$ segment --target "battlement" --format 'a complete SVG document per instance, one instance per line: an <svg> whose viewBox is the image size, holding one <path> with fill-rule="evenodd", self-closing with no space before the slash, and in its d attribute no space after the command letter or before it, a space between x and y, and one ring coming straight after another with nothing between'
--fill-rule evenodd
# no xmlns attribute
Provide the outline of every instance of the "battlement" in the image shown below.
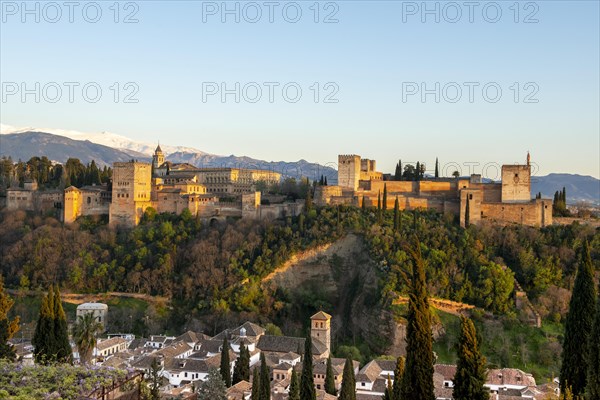
<svg viewBox="0 0 600 400"><path fill-rule="evenodd" d="M349 154L347 155L338 155L338 162L360 162L361 157L358 155L353 154Z"/></svg>

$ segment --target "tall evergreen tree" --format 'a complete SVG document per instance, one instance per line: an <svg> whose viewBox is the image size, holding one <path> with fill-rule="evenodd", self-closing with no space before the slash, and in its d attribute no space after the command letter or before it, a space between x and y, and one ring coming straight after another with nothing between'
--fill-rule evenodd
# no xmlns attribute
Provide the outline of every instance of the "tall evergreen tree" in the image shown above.
<svg viewBox="0 0 600 400"><path fill-rule="evenodd" d="M421 255L420 244L415 237L415 243L413 247L406 247L412 259L412 273L409 298L407 333L406 337L407 347L406 366L402 381L401 394L402 399L435 400L433 380L434 364L432 344L431 318L428 301L424 261Z"/></svg>
<svg viewBox="0 0 600 400"><path fill-rule="evenodd" d="M366 210L366 198L363 194L361 208L363 211Z"/></svg>
<svg viewBox="0 0 600 400"><path fill-rule="evenodd" d="M486 361L480 352L478 340L474 324L471 320L461 315L461 331L458 346L458 356L457 369L454 377L453 398L456 400L489 400L489 390L484 386L487 377L486 368Z"/></svg>
<svg viewBox="0 0 600 400"><path fill-rule="evenodd" d="M226 335L223 340L221 351L220 372L223 381L226 387L230 387L231 385L230 359L229 355L229 351L230 347Z"/></svg>
<svg viewBox="0 0 600 400"><path fill-rule="evenodd" d="M160 373L161 371L161 367L158 361L158 357L154 357L150 367L150 400L160 400L160 395L161 377Z"/></svg>
<svg viewBox="0 0 600 400"><path fill-rule="evenodd" d="M312 210L313 203L312 200L313 200L312 197L313 196L312 191L311 189L308 189L305 201L305 211L308 212Z"/></svg>
<svg viewBox="0 0 600 400"><path fill-rule="evenodd" d="M260 359L261 364L260 369L259 383L260 387L259 399L264 400L269 400L271 395L270 380L270 376L269 369L267 365L265 357L264 352L261 352Z"/></svg>
<svg viewBox="0 0 600 400"><path fill-rule="evenodd" d="M259 370L256 366L253 371L253 375L251 393L251 400L259 400L260 398L260 374Z"/></svg>
<svg viewBox="0 0 600 400"><path fill-rule="evenodd" d="M316 392L314 384L313 368L312 345L311 337L309 335L305 341L305 347L304 351L303 360L302 372L300 382L300 400L316 400Z"/></svg>
<svg viewBox="0 0 600 400"><path fill-rule="evenodd" d="M392 381L389 375L387 377L386 386L382 400L396 400L394 399L393 386Z"/></svg>
<svg viewBox="0 0 600 400"><path fill-rule="evenodd" d="M298 378L297 374L294 368L292 368L292 372L290 384L289 389L289 396L288 400L300 400L300 390Z"/></svg>
<svg viewBox="0 0 600 400"><path fill-rule="evenodd" d="M383 197L383 201L382 208L384 211L387 210L387 194L388 196L387 189L387 183L384 183Z"/></svg>
<svg viewBox="0 0 600 400"><path fill-rule="evenodd" d="M328 186L327 176L325 176L324 179L324 186Z"/></svg>
<svg viewBox="0 0 600 400"><path fill-rule="evenodd" d="M420 174L421 166L420 162L417 161L415 169L415 181L419 181L420 179Z"/></svg>
<svg viewBox="0 0 600 400"><path fill-rule="evenodd" d="M402 400L401 393L401 386L405 368L405 358L400 355L397 359L396 365L394 373L393 392L393 400Z"/></svg>
<svg viewBox="0 0 600 400"><path fill-rule="evenodd" d="M399 229L399 200L397 195L396 197L394 207L394 231L396 231L396 233Z"/></svg>
<svg viewBox="0 0 600 400"><path fill-rule="evenodd" d="M34 349L34 358L36 363L43 364L54 361L56 357L54 337L54 297L52 285L50 286L49 291L42 299L40 310L32 342Z"/></svg>
<svg viewBox="0 0 600 400"><path fill-rule="evenodd" d="M57 362L72 363L72 349L69 341L68 326L66 318L66 315L62 306L62 302L58 285L56 285L54 291L54 299L53 303L54 309L54 341L56 345L55 352Z"/></svg>
<svg viewBox="0 0 600 400"><path fill-rule="evenodd" d="M242 380L249 381L250 369L249 363L250 361L249 351L247 347L242 343L240 345L240 353L238 358L236 361L233 374L232 384L236 384Z"/></svg>
<svg viewBox="0 0 600 400"><path fill-rule="evenodd" d="M334 376L331 359L331 355L330 355L327 360L326 369L326 374L325 378L324 387L325 392L332 395L336 395L335 379Z"/></svg>
<svg viewBox="0 0 600 400"><path fill-rule="evenodd" d="M379 190L378 195L377 216L377 223L381 225L383 221L382 214L381 194L381 192Z"/></svg>
<svg viewBox="0 0 600 400"><path fill-rule="evenodd" d="M348 356L345 363L343 372L341 389L338 398L340 400L356 400L356 383L355 379L354 368L352 359Z"/></svg>
<svg viewBox="0 0 600 400"><path fill-rule="evenodd" d="M465 228L467 228L469 226L470 222L470 202L468 194L466 197L465 214Z"/></svg>
<svg viewBox="0 0 600 400"><path fill-rule="evenodd" d="M596 306L596 312L592 330L590 335L588 349L589 358L588 359L588 371L586 391L587 400L600 399L600 288L598 294L598 300Z"/></svg>
<svg viewBox="0 0 600 400"><path fill-rule="evenodd" d="M435 178L439 178L439 162L437 157L436 156L435 168L435 172L434 174Z"/></svg>
<svg viewBox="0 0 600 400"><path fill-rule="evenodd" d="M8 313L14 304L14 300L4 291L4 285L2 276L0 274L0 360L3 359L14 360L16 355L12 345L7 342L9 341L19 329L19 316L11 320L8 319Z"/></svg>
<svg viewBox="0 0 600 400"><path fill-rule="evenodd" d="M564 392L567 387L571 387L574 396L582 395L585 389L589 364L588 361L589 355L587 351L582 351L582 344L587 344L592 330L596 308L596 295L593 277L593 268L590 255L589 245L586 240L584 244L581 259L577 273L565 325L565 329L560 376L560 389Z"/></svg>

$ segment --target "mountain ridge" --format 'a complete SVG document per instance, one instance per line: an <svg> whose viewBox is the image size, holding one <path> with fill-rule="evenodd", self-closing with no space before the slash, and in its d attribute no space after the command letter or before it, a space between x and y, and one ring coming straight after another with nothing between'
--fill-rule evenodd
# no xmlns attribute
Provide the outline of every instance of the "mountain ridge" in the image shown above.
<svg viewBox="0 0 600 400"><path fill-rule="evenodd" d="M117 161L128 161L132 159L143 161L151 161L155 147L149 143L137 142L123 136L106 132L98 134L87 134L75 131L67 131L52 129L53 133L1 125L0 130L0 156L10 156L15 160L27 160L32 157L45 155L51 160L64 163L70 157L78 158L86 164L94 160L101 166L109 165ZM334 168L307 161L303 159L296 161L265 161L246 156L230 155L226 156L211 154L194 148L161 144L163 151L167 153L166 160L175 163L188 163L198 167L211 167L265 169L281 173L285 177L319 179L321 175L326 176L330 184L337 184L337 172ZM600 205L600 180L588 175L561 173L551 173L545 176L533 176L531 188L532 197L540 191L543 197L552 198L555 192L565 187L567 191L567 199L569 204L584 202ZM114 147L103 143L112 143L123 147ZM65 135L57 134L66 131ZM96 140L105 142L99 144Z"/></svg>

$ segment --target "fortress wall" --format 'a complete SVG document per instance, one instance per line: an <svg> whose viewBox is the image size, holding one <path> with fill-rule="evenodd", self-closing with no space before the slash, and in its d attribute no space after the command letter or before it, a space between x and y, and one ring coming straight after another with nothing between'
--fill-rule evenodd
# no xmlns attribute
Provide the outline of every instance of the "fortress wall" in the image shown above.
<svg viewBox="0 0 600 400"><path fill-rule="evenodd" d="M370 190L377 196L378 191L382 191L381 192L383 196L384 186L387 186L388 196L393 193L394 194L409 194L411 193L415 195L418 193L418 182L410 181L370 181Z"/></svg>
<svg viewBox="0 0 600 400"><path fill-rule="evenodd" d="M324 205L329 204L332 197L342 196L342 188L339 186L317 186L315 189L314 198L315 204L320 205Z"/></svg>
<svg viewBox="0 0 600 400"><path fill-rule="evenodd" d="M498 183L494 183L492 184L481 184L481 188L483 192L483 201L489 203L497 202L501 202L502 196L502 184Z"/></svg>
<svg viewBox="0 0 600 400"><path fill-rule="evenodd" d="M482 218L493 220L499 222L521 224L533 226L546 226L552 224L552 205L550 200L535 200L528 203L488 203L482 205L481 210L483 214Z"/></svg>
<svg viewBox="0 0 600 400"><path fill-rule="evenodd" d="M458 215L460 211L460 203L457 199L456 201L444 201L443 204L443 211L444 213L448 213L456 215Z"/></svg>

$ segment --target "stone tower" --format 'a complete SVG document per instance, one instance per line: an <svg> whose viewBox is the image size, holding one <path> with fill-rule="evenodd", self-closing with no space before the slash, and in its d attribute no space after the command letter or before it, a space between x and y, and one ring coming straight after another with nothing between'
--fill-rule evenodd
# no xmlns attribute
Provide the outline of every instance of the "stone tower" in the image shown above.
<svg viewBox="0 0 600 400"><path fill-rule="evenodd" d="M503 165L501 172L502 189L501 196L501 201L504 203L517 202L529 202L531 199L531 170L530 157L528 153L526 165Z"/></svg>
<svg viewBox="0 0 600 400"><path fill-rule="evenodd" d="M112 189L112 198L109 210L109 224L112 226L119 225L132 227L138 224L146 208L151 207L151 164L143 162L129 161L131 162L116 162L113 164Z"/></svg>
<svg viewBox="0 0 600 400"><path fill-rule="evenodd" d="M161 148L159 144L158 144L153 156L153 166L155 169L159 167L165 162L164 155Z"/></svg>
<svg viewBox="0 0 600 400"><path fill-rule="evenodd" d="M338 185L344 189L348 189L357 190L359 183L361 171L361 160L360 156L356 155L338 155Z"/></svg>
<svg viewBox="0 0 600 400"><path fill-rule="evenodd" d="M311 338L313 342L318 341L325 345L327 350L326 355L322 355L325 357L328 357L331 351L331 328L330 324L332 316L322 311L320 311L311 317Z"/></svg>

